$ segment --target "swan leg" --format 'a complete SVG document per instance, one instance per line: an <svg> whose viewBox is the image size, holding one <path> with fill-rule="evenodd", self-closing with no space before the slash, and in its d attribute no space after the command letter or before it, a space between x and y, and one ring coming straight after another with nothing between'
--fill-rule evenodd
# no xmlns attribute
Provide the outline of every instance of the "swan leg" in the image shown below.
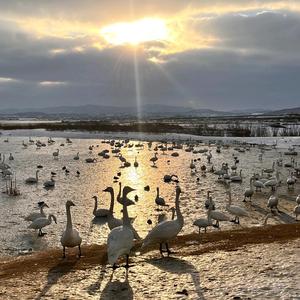
<svg viewBox="0 0 300 300"><path fill-rule="evenodd" d="M63 258L65 258L66 257L65 252L65 246L63 246Z"/></svg>
<svg viewBox="0 0 300 300"><path fill-rule="evenodd" d="M78 247L79 252L78 256L80 259L81 256L81 248L79 244Z"/></svg>
<svg viewBox="0 0 300 300"><path fill-rule="evenodd" d="M168 256L169 258L170 254L173 254L175 252L170 251L168 245L168 243L166 243L166 247Z"/></svg>
<svg viewBox="0 0 300 300"><path fill-rule="evenodd" d="M161 244L160 242L160 247L159 248L161 256L164 257L163 254L162 242Z"/></svg>

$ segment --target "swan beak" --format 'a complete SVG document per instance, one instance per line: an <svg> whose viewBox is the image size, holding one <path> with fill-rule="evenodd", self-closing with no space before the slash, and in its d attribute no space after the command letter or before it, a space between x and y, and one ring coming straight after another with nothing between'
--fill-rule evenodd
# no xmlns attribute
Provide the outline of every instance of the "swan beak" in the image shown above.
<svg viewBox="0 0 300 300"><path fill-rule="evenodd" d="M108 188L107 188L102 191L104 192L108 192ZM95 197L95 196L94 195L94 197Z"/></svg>

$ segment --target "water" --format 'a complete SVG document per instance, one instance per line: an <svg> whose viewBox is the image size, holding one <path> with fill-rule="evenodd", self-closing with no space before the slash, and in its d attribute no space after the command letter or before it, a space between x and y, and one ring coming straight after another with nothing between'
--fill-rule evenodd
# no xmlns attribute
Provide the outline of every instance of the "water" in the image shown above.
<svg viewBox="0 0 300 300"><path fill-rule="evenodd" d="M195 219L206 215L203 203L206 197L207 190L211 190L218 209L225 211L226 201L225 187L216 181L217 177L211 173L204 177L200 176L200 166L204 164L209 168L205 154L195 154L181 150L173 150L179 153L179 157L171 157L171 150L165 153L159 150L157 168L152 167L149 160L154 154L153 150L149 151L146 142L144 149L133 148L122 148L121 153L132 165L127 168L121 168L120 160L110 153L110 159L103 159L96 154L105 149L111 150L111 145L102 143L100 139L91 138L86 134L81 138L73 139L73 144L67 144L64 137L55 138L55 144L37 150L35 145L30 145L25 150L22 144L23 139L26 143L29 136L47 143L47 135L56 136L53 132L49 133L44 131L14 131L5 133L0 139L0 152L8 157L11 152L15 159L11 161L6 161L16 173L17 185L21 192L20 196L12 197L0 193L0 209L2 216L0 220L0 255L16 255L28 251L37 251L60 246L60 237L66 225L65 204L66 200L72 200L76 205L72 210L73 224L79 231L83 239L83 244L105 244L109 231L105 220L95 220L93 216L94 201L91 196L97 195L99 199L99 207L108 209L110 201L110 195L101 191L108 186L113 186L116 194L118 193L118 183L113 183L113 178L117 173L121 172L120 180L123 185L129 185L137 190L130 195L131 200L138 194L138 200L135 205L129 207L129 213L131 217L137 216L133 226L143 238L152 227L146 222L150 218L155 224L159 213L155 206L156 187L160 187L161 195L170 207L174 205L175 195L175 185L171 183L163 183L164 174L178 174L182 191L181 200L181 207L185 222L182 234L193 232L197 230L192 224ZM251 206L242 202L244 189L248 187L250 176L255 172L260 172L261 168L270 168L274 160L291 144L300 144L299 138L278 139L278 149L271 149L264 154L262 162L258 160L259 149L254 147L244 153L237 152L233 148L223 149L220 154L215 152L217 146L203 143L194 149L209 148L213 153L212 163L218 170L223 162L228 162L229 166L233 165L233 152L241 158L238 167L242 169L244 178L242 184L232 183L232 192L233 202L245 207L249 212L251 217L241 220L242 226L261 226L266 211L266 203L270 193L267 189L262 193L255 195L253 201L256 206ZM38 201L45 201L49 207L45 212L54 214L57 218L57 224L52 224L44 229L48 234L42 237L38 237L36 232L27 228L29 223L24 220L25 216L34 211L38 211L37 206ZM285 184L279 189L280 207L286 214L286 219L271 219L269 223L292 222L292 210L295 205L294 198L300 190L297 185L294 190L288 191ZM43 182L50 179L50 171L57 173L55 189L46 191L43 187ZM44 165L39 174L39 181L37 185L25 185L25 178L34 177L37 165ZM196 162L198 174L192 175L189 167L191 159L202 159ZM282 173L281 177L284 183L288 174L288 168L280 168ZM115 207L115 217L121 217L121 206L117 203ZM237 226L228 222L221 225L222 228L233 229ZM88 164L84 160L89 157L98 159L96 163ZM15 134L21 132L23 136L9 136L9 143L4 142L8 134ZM52 154L56 149L60 150L58 159L54 159ZM0 187L5 190L5 180L0 178ZM133 163L136 156L140 167L134 168ZM62 169L63 165L67 167L71 174L67 175ZM72 160L78 151L81 160ZM290 156L283 156L284 162L290 162ZM150 192L143 190L146 185L150 186ZM166 208L164 212L170 217L171 213ZM92 152L88 149L90 145L94 145ZM62 133L71 137L72 133ZM273 137L268 144L275 142ZM80 177L75 176L78 169ZM196 177L201 178L198 183ZM152 149L156 146L154 142Z"/></svg>

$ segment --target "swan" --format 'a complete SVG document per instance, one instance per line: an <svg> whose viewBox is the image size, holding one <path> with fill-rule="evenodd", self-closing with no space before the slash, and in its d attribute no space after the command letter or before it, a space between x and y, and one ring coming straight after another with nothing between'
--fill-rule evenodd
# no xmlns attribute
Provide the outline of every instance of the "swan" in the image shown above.
<svg viewBox="0 0 300 300"><path fill-rule="evenodd" d="M52 178L48 181L45 181L43 185L45 186L43 187L47 189L48 188L54 188L55 186L55 181L53 177L50 177Z"/></svg>
<svg viewBox="0 0 300 300"><path fill-rule="evenodd" d="M253 185L254 187L255 185L256 191L256 192L260 191L261 193L261 189L265 187L263 182L259 180L254 180Z"/></svg>
<svg viewBox="0 0 300 300"><path fill-rule="evenodd" d="M164 243L166 246L168 257L171 252L168 246L168 242L176 237L181 230L184 224L184 220L180 210L179 199L180 193L181 195L181 190L179 186L177 186L176 189L175 207L176 213L177 218L174 220L164 221L158 224L148 233L143 242L141 249L145 248L148 244L159 243L160 245L160 252L163 257L163 251L162 247Z"/></svg>
<svg viewBox="0 0 300 300"><path fill-rule="evenodd" d="M300 216L300 205L296 205L298 206L295 206L293 211L295 215L295 220L298 221L297 217L298 217L299 214Z"/></svg>
<svg viewBox="0 0 300 300"><path fill-rule="evenodd" d="M193 161L193 159L191 159L190 168L191 169L195 169L196 167Z"/></svg>
<svg viewBox="0 0 300 300"><path fill-rule="evenodd" d="M293 189L295 182L296 184L296 179L297 181L296 176L295 178L292 172L287 179L286 181L287 183L288 189L290 189L290 185Z"/></svg>
<svg viewBox="0 0 300 300"><path fill-rule="evenodd" d="M54 154L52 154L54 158L58 158L59 154L59 149L58 149L54 152L52 153Z"/></svg>
<svg viewBox="0 0 300 300"><path fill-rule="evenodd" d="M167 215L164 213L158 215L158 220L157 218L158 223L160 223L167 220ZM174 220L175 216L175 213L176 211L174 207L171 207L170 209L172 213L171 220Z"/></svg>
<svg viewBox="0 0 300 300"><path fill-rule="evenodd" d="M208 219L212 219L216 221L216 224L212 226L219 228L219 222L222 221L229 221L230 219L230 217L229 216L225 214L220 211L214 210L212 210L212 202L209 206L207 213ZM212 201L211 196L209 199Z"/></svg>
<svg viewBox="0 0 300 300"><path fill-rule="evenodd" d="M161 206L168 206L165 202L164 198L160 197L159 194L159 187L157 187L157 194L155 199L155 203L156 203L158 207Z"/></svg>
<svg viewBox="0 0 300 300"><path fill-rule="evenodd" d="M271 210L275 208L276 208L278 212L278 203L279 201L277 195L274 194L270 196L267 203L267 207L271 209Z"/></svg>
<svg viewBox="0 0 300 300"><path fill-rule="evenodd" d="M134 235L131 228L127 208L123 200L123 224L120 226L114 228L109 234L107 240L107 248L108 262L113 266L113 270L117 268L116 263L120 256L126 255L126 263L125 267L129 269L129 255L130 251L133 246ZM126 197L128 193L134 191L134 189L126 185L123 189L123 197Z"/></svg>
<svg viewBox="0 0 300 300"><path fill-rule="evenodd" d="M49 214L48 218L44 217L41 217L34 220L28 227L28 228L33 229L39 229L38 237L39 236L43 236L45 233L42 232L42 228L43 228L51 224L52 223L52 219L57 225L57 221L55 216L51 214Z"/></svg>
<svg viewBox="0 0 300 300"><path fill-rule="evenodd" d="M232 201L231 195L231 191L230 188L227 192L228 196L228 203L226 206L226 210L231 214L235 216L235 218L233 221L234 223L239 224L240 224L239 218L241 217L245 217L249 216L247 211L245 209L235 205L231 205Z"/></svg>
<svg viewBox="0 0 300 300"><path fill-rule="evenodd" d="M167 174L165 175L164 176L163 181L166 183L168 183L172 181L173 179L174 176L176 181L177 179L178 181L178 176L174 174L173 175L169 175Z"/></svg>
<svg viewBox="0 0 300 300"><path fill-rule="evenodd" d="M67 220L66 229L63 233L61 239L61 243L63 247L63 257L64 259L66 257L65 253L65 249L66 247L71 248L78 246L79 252L79 257L81 257L81 250L80 246L82 241L82 239L79 234L79 233L72 225L72 220L71 216L70 207L75 205L72 201L68 200L66 203L66 208Z"/></svg>
<svg viewBox="0 0 300 300"><path fill-rule="evenodd" d="M79 160L79 152L77 152L76 156L73 157L74 160Z"/></svg>
<svg viewBox="0 0 300 300"><path fill-rule="evenodd" d="M250 179L250 188L245 190L244 194L244 198L243 202L246 202L246 198L249 198L251 202L251 199L254 193L253 184L253 180L255 179L251 178Z"/></svg>
<svg viewBox="0 0 300 300"><path fill-rule="evenodd" d="M241 169L239 175L235 175L230 177L230 180L233 182L241 182L242 180L242 171Z"/></svg>
<svg viewBox="0 0 300 300"><path fill-rule="evenodd" d="M130 199L129 199L126 197L121 197L121 193L122 189L121 186L122 188L122 184L123 183L119 182L119 191L117 197L117 202L121 204L122 206L124 201L125 201L125 205L128 206L133 205L136 203Z"/></svg>
<svg viewBox="0 0 300 300"><path fill-rule="evenodd" d="M138 167L139 165L138 161L137 163L137 158L135 157L134 167Z"/></svg>
<svg viewBox="0 0 300 300"><path fill-rule="evenodd" d="M109 192L111 196L111 202L110 206L111 210L109 214L108 213L108 217L107 221L109 229L111 230L116 227L120 226L124 223L123 222L121 219L115 218L113 214L114 202L114 191L112 187L108 187L102 191L105 192Z"/></svg>
<svg viewBox="0 0 300 300"><path fill-rule="evenodd" d="M95 158L87 158L85 159L86 163L92 163L97 162L97 159Z"/></svg>
<svg viewBox="0 0 300 300"><path fill-rule="evenodd" d="M204 227L205 234L207 230L207 226L208 227L213 225L209 216L206 217L208 218L200 218L196 219L193 223L193 225L198 227L199 231L199 235L202 227L203 229Z"/></svg>
<svg viewBox="0 0 300 300"><path fill-rule="evenodd" d="M215 210L215 203L210 195L211 191L207 191L207 197L204 204L205 208L208 209L210 205L212 206L212 210Z"/></svg>
<svg viewBox="0 0 300 300"><path fill-rule="evenodd" d="M300 205L300 193L296 198L296 200L295 200L298 205Z"/></svg>
<svg viewBox="0 0 300 300"><path fill-rule="evenodd" d="M14 160L14 158L12 154L13 153L10 153L9 158L9 160Z"/></svg>
<svg viewBox="0 0 300 300"><path fill-rule="evenodd" d="M111 202L110 209L97 209L98 205L98 197L96 196L91 197L95 200L94 210L93 211L93 215L96 217L106 217L110 214L111 214L112 209L111 211L111 209L113 205Z"/></svg>
<svg viewBox="0 0 300 300"><path fill-rule="evenodd" d="M102 192L109 192L111 195L111 199L110 214L108 214L107 223L108 221L108 226L110 230L114 229L116 227L123 225L123 220L121 219L115 218L113 214L114 202L114 191L112 187L108 187ZM132 224L135 219L136 218L129 218L130 220L130 227L133 232L134 236L135 239L139 240L141 239L137 232L133 227ZM122 202L123 204L123 201Z"/></svg>
<svg viewBox="0 0 300 300"><path fill-rule="evenodd" d="M25 183L28 184L34 184L38 182L38 176L39 170L36 170L36 177L30 177L25 180Z"/></svg>
<svg viewBox="0 0 300 300"><path fill-rule="evenodd" d="M24 218L27 221L34 221L34 220L39 218L46 217L46 213L45 215L44 210L45 207L49 208L49 206L44 202L40 202L42 203L39 203L40 212L39 213L37 212L30 213L29 215Z"/></svg>
<svg viewBox="0 0 300 300"><path fill-rule="evenodd" d="M150 157L150 161L154 164L151 166L156 166L156 161L158 160L157 155L158 154L156 151L154 155L151 159Z"/></svg>
<svg viewBox="0 0 300 300"><path fill-rule="evenodd" d="M275 191L276 188L279 184L280 182L279 173L277 170L276 174L276 178L272 178L266 181L264 184L265 187L271 187L271 190L274 191Z"/></svg>

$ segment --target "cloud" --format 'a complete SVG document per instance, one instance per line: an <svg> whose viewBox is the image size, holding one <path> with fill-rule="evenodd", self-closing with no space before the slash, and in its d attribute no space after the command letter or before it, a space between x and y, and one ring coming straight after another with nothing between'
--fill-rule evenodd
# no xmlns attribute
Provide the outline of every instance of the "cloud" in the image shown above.
<svg viewBox="0 0 300 300"><path fill-rule="evenodd" d="M269 107L274 108L299 105L300 87L297 81L300 75L300 62L298 56L300 48L300 15L296 1L247 1L247 5L241 9L241 1L171 1L134 1L134 16L166 16L168 22L174 31L174 41L155 41L145 43L136 48L121 45L117 46L108 45L97 32L102 25L126 20L130 14L129 2L119 1L25 1L0 1L0 107L21 107L89 104L124 105L136 105L136 84L140 85L141 99L143 103L161 103L165 104L220 109ZM138 79L135 71L138 67Z"/></svg>

